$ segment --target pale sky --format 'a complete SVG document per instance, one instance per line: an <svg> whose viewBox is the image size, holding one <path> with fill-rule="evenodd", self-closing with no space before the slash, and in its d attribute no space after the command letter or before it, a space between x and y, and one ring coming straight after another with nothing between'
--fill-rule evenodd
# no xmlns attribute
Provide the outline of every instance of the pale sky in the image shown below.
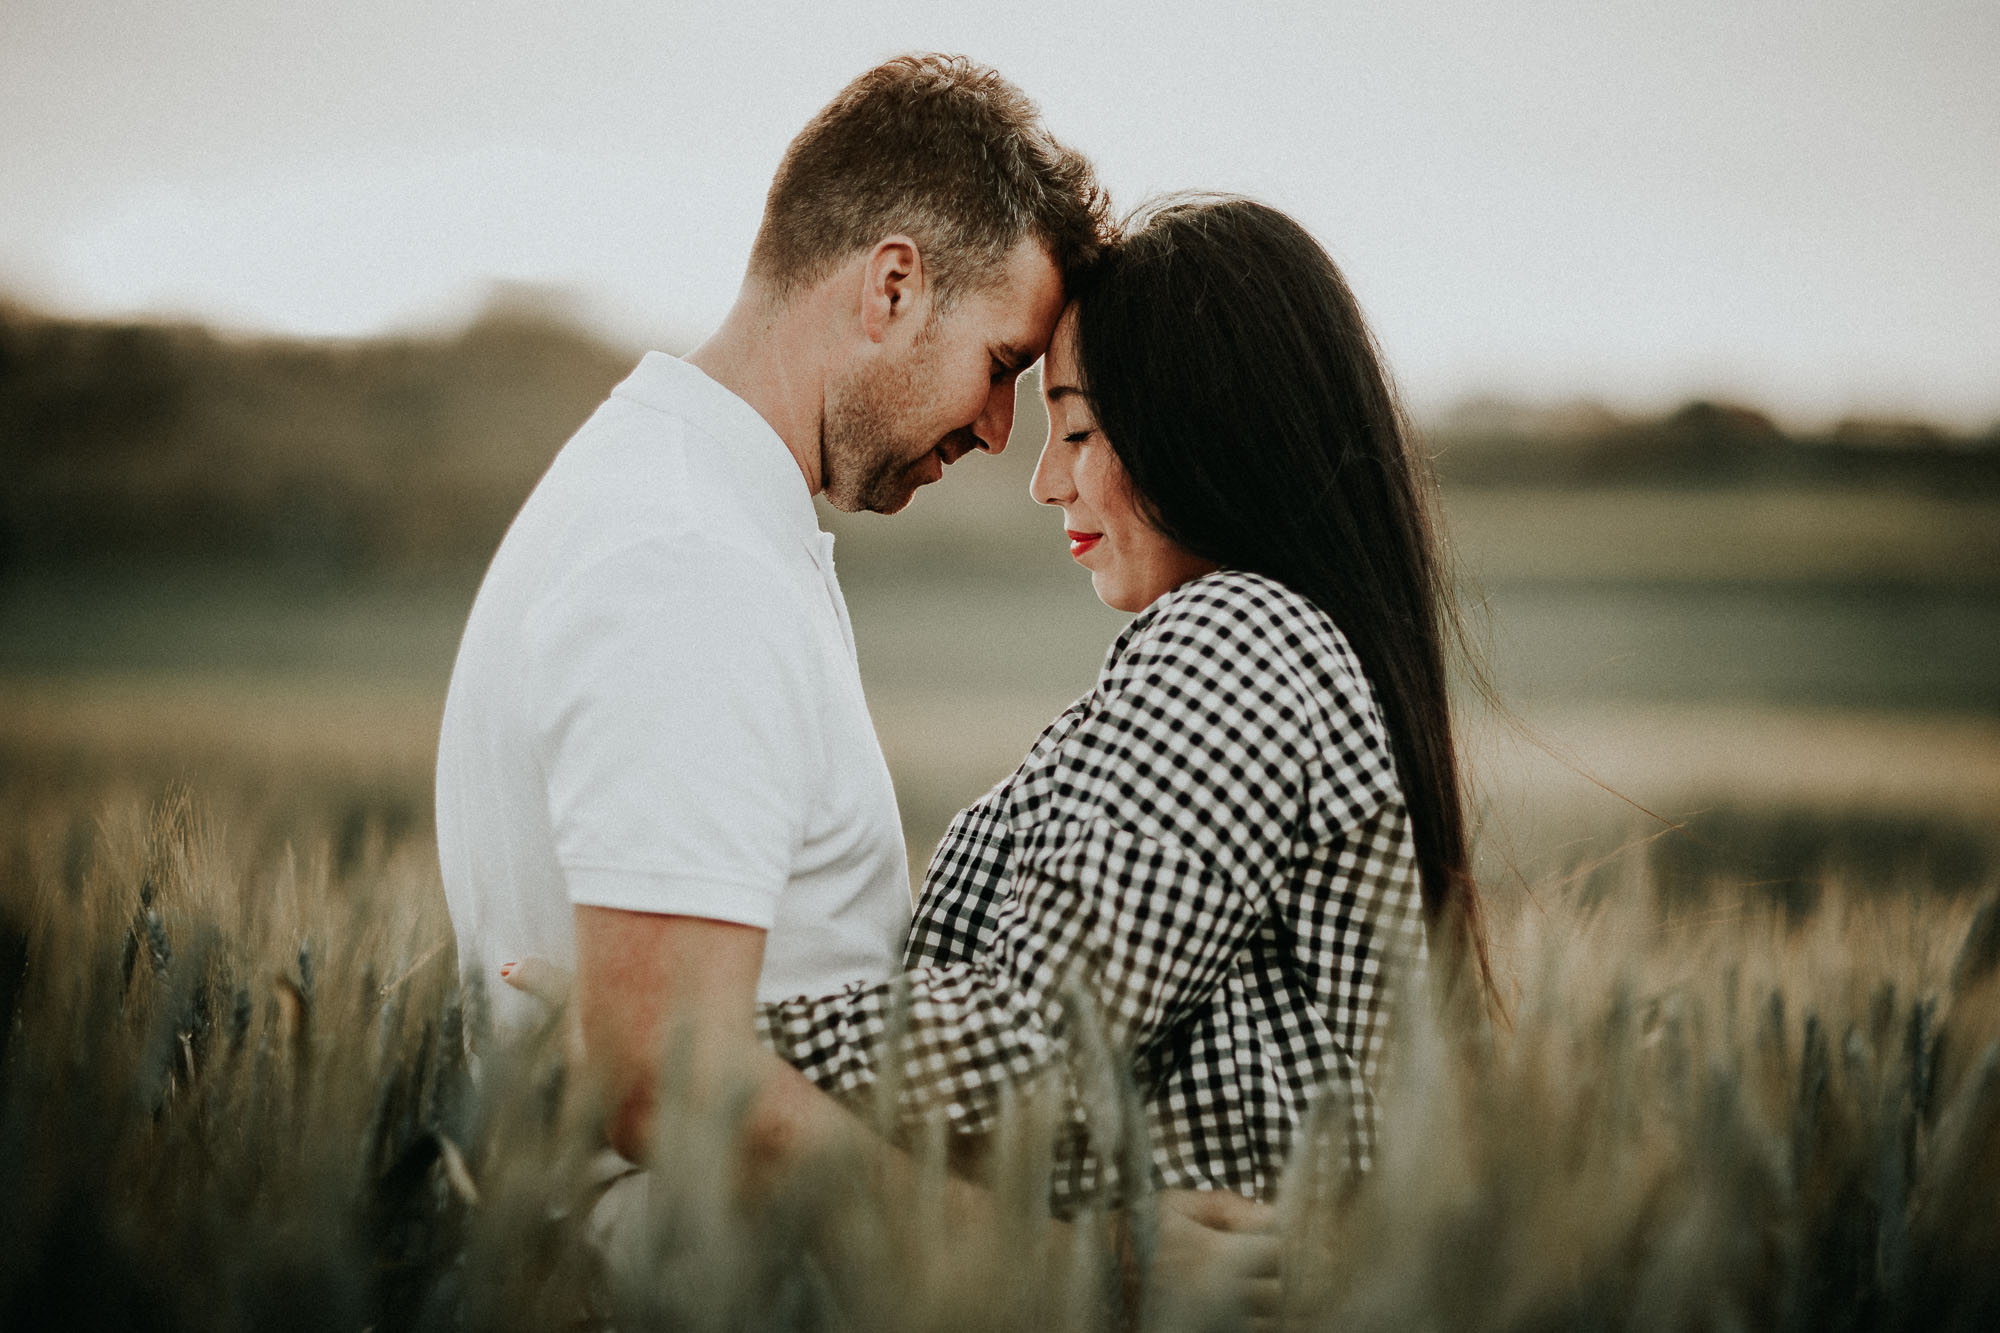
<svg viewBox="0 0 2000 1333"><path fill-rule="evenodd" d="M1426 412L1482 391L1538 400L1586 396L1645 411L1700 393L1757 401L1804 425L1856 411L1918 414L1979 428L2000 417L2000 8L1993 0L1722 0L1324 4L729 4L394 0L310 4L272 0L0 0L0 288L62 311L190 315L243 329L354 336L463 318L498 281L563 286L593 323L629 342L682 342L716 322L734 294L771 172L788 138L849 76L902 49L959 50L999 67L1040 103L1056 133L1092 156L1121 207L1174 187L1245 191L1293 211L1346 269L1409 398Z"/></svg>

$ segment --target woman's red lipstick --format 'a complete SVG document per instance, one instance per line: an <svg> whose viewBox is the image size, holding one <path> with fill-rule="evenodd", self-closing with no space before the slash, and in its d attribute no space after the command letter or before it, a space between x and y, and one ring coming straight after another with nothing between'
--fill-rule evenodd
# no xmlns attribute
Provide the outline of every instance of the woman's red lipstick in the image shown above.
<svg viewBox="0 0 2000 1333"><path fill-rule="evenodd" d="M1102 540L1103 533L1080 532L1073 530L1065 530L1071 544L1070 551L1073 558L1079 558L1090 550Z"/></svg>

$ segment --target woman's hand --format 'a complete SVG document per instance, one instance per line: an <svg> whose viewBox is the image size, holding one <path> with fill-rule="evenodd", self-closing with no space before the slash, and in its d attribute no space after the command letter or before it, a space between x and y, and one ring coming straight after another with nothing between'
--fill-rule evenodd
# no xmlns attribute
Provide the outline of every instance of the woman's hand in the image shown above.
<svg viewBox="0 0 2000 1333"><path fill-rule="evenodd" d="M502 965L498 972L508 985L540 1000L557 1010L570 1001L574 979L573 972L543 958L531 956L520 961Z"/></svg>
<svg viewBox="0 0 2000 1333"><path fill-rule="evenodd" d="M571 1004L574 988L574 975L572 971L546 959L531 956L501 966L499 972L504 983L542 1002L553 1012L566 1012L563 1040L564 1059L574 1068L581 1068L585 1054L580 1012Z"/></svg>
<svg viewBox="0 0 2000 1333"><path fill-rule="evenodd" d="M1246 1327L1271 1330L1277 1326L1281 1305L1280 1238L1277 1232L1278 1210L1225 1190L1172 1189L1160 1191L1158 1248L1153 1265L1153 1290L1157 1299L1177 1313L1196 1314L1225 1311L1248 1319Z"/></svg>

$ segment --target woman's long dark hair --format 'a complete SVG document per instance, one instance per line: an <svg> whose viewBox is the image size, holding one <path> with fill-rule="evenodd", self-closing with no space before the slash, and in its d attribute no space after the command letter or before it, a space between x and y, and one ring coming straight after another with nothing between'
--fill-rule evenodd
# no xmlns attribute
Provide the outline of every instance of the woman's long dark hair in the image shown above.
<svg viewBox="0 0 2000 1333"><path fill-rule="evenodd" d="M1337 266L1308 232L1278 210L1237 197L1179 197L1141 210L1118 247L1081 291L1077 315L1078 366L1100 426L1155 527L1187 550L1219 565L1268 575L1309 598L1331 615L1352 646L1381 706L1412 825L1426 916L1448 978L1493 993L1468 839L1447 682L1447 635L1460 642L1450 580L1436 543L1434 482L1428 464L1414 450L1371 334Z"/></svg>

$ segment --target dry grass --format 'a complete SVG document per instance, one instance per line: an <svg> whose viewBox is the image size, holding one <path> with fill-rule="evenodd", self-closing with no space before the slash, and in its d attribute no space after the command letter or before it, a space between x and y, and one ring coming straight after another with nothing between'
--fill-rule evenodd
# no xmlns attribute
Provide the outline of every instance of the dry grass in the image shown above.
<svg viewBox="0 0 2000 1333"><path fill-rule="evenodd" d="M678 1114L660 1165L653 1284L610 1283L582 1234L587 1140L554 1043L487 1053L476 1081L463 1054L480 1005L456 986L420 797L296 767L212 771L195 791L137 767L73 767L14 755L0 777L0 1191L0 1324L8 1327L367 1328L1112 1328L1122 1323L1103 1217L1091 1216L1053 1262L1036 1245L1039 1156L1027 1115L997 1177L1010 1226L977 1244L941 1226L934 1196L886 1197L863 1172L835 1163L754 1208L729 1190L730 1126ZM1367 1185L1347 1195L1303 1153L1286 1187L1287 1302L1300 1328L1988 1328L2000 1314L2000 920L1991 884L1957 894L1863 881L1823 866L1830 889L1804 905L1659 878L1678 862L1633 851L1503 914L1495 949L1509 980L1513 1026L1471 1041L1412 1024L1387 1101L1383 1158ZM1139 1318L1149 1328L1229 1326L1156 1307Z"/></svg>

